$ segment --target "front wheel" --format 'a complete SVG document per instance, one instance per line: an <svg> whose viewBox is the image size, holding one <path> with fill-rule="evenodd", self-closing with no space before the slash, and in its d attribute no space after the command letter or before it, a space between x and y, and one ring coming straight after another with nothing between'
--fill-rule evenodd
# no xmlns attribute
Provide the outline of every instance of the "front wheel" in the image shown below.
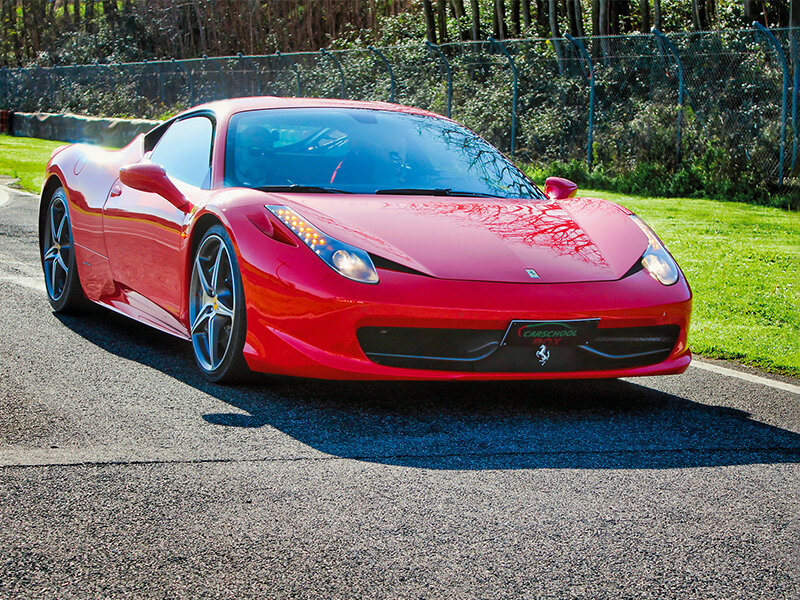
<svg viewBox="0 0 800 600"><path fill-rule="evenodd" d="M245 304L241 277L235 252L226 230L220 225L215 225L206 232L200 242L194 257L189 292L189 313L192 343L196 362L206 377L212 382L230 383L241 379L249 372L242 353L246 333Z"/></svg>
<svg viewBox="0 0 800 600"><path fill-rule="evenodd" d="M63 188L59 187L53 192L41 221L42 225L40 251L45 283L49 301L56 313L73 313L85 311L90 305L83 292L77 270L74 245L66 195Z"/></svg>

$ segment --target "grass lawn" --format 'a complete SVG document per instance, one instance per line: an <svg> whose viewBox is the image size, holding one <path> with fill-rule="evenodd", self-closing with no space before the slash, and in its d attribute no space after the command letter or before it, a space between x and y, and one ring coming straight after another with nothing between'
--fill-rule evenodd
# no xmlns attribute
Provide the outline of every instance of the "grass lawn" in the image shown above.
<svg viewBox="0 0 800 600"><path fill-rule="evenodd" d="M19 138L0 134L0 175L5 175L20 179L19 185L26 190L38 193L41 189L44 177L44 167L53 149L65 143L28 138Z"/></svg>
<svg viewBox="0 0 800 600"><path fill-rule="evenodd" d="M707 357L737 360L766 369L796 376L800 375L800 215L794 212L745 204L697 199L662 198L646 198L599 191L578 191L581 195L602 197L620 203L638 214L650 224L665 242L687 276L694 294L692 321L689 340L692 351Z"/></svg>
<svg viewBox="0 0 800 600"><path fill-rule="evenodd" d="M734 359L772 371L800 377L800 214L782 210L736 203L696 199L638 197L607 192L582 190L580 195L601 197L623 204L644 218L665 241L685 272L694 292L694 300L690 344L694 352L707 357ZM43 169L52 149L62 144L56 142L0 136L0 174L18 176L22 187L38 193L43 179Z"/></svg>

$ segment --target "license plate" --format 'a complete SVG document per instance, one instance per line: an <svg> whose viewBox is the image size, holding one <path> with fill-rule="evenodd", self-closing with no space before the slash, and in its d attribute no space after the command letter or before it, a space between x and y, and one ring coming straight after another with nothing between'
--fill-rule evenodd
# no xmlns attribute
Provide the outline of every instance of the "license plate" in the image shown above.
<svg viewBox="0 0 800 600"><path fill-rule="evenodd" d="M511 322L502 341L502 345L517 346L537 346L558 347L579 345L587 342L597 327L600 319L585 319L584 320L538 321L516 320Z"/></svg>

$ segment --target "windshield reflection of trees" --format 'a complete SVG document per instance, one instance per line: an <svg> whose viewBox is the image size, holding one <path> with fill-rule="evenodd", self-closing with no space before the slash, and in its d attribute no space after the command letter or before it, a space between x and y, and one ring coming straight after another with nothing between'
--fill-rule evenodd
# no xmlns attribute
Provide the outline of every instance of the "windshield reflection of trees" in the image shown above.
<svg viewBox="0 0 800 600"><path fill-rule="evenodd" d="M442 121L436 136L450 149L460 156L464 157L468 163L467 171L476 175L487 188L503 197L525 199L531 198L538 199L545 199L541 191L515 166L495 148L476 134L464 127L448 121ZM463 191L477 191L460 188Z"/></svg>
<svg viewBox="0 0 800 600"><path fill-rule="evenodd" d="M477 202L458 202L442 200L438 202L414 202L404 205L404 209L427 215L435 215L460 218L473 223L478 222L494 234L510 244L547 248L561 256L571 256L593 266L604 266L608 264L590 237L571 216L568 212L555 202L524 204Z"/></svg>

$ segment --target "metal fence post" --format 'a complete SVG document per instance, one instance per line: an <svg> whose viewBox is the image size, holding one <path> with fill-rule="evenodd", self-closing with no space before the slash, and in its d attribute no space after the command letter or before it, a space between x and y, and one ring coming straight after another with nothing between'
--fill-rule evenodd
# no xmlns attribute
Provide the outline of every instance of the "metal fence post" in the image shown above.
<svg viewBox="0 0 800 600"><path fill-rule="evenodd" d="M792 110L793 143L792 152L792 160L791 171L793 176L797 176L800 167L798 164L798 145L800 145L800 121L798 121L798 104L800 104L800 50L797 37L798 28L790 29L793 70L793 87Z"/></svg>
<svg viewBox="0 0 800 600"><path fill-rule="evenodd" d="M682 63L678 54L677 49L671 41L667 38L657 29L653 28L652 33L661 54L663 54L668 61L671 59L676 68L678 76L678 105L677 128L676 159L679 165L681 162L681 146L682 124L682 118L685 90L685 78Z"/></svg>
<svg viewBox="0 0 800 600"><path fill-rule="evenodd" d="M163 61L158 61L153 63L158 77L159 87L159 98L162 105L166 103L165 96L165 89L163 73Z"/></svg>
<svg viewBox="0 0 800 600"><path fill-rule="evenodd" d="M226 98L228 97L224 80L224 77L221 68L218 71L218 77L220 86L222 93L222 98ZM206 73L210 73L208 65L210 60L208 56L204 54L202 57L204 68L206 69ZM217 98L212 97L212 100Z"/></svg>
<svg viewBox="0 0 800 600"><path fill-rule="evenodd" d="M279 51L275 53L279 60L282 59L288 66L291 71L295 74L296 78L296 97L301 97L301 82L300 75L299 71L293 61L286 55Z"/></svg>
<svg viewBox="0 0 800 600"><path fill-rule="evenodd" d="M176 61L176 59L172 57L171 62L183 71L187 77L189 90L189 104L190 106L194 104L194 84L192 75L189 69L184 65L180 62Z"/></svg>
<svg viewBox="0 0 800 600"><path fill-rule="evenodd" d="M488 41L502 52L508 60L512 71L513 79L512 113L511 136L511 155L515 157L516 143L515 145L516 137L517 107L518 91L518 72L513 58L503 44L492 37L488 37Z"/></svg>
<svg viewBox="0 0 800 600"><path fill-rule="evenodd" d="M259 96L261 95L260 75L260 70L258 66L249 56L244 56L240 51L237 55L240 61L247 63L251 65L255 73L256 87L256 95Z"/></svg>
<svg viewBox="0 0 800 600"><path fill-rule="evenodd" d="M340 98L345 100L346 96L346 85L344 71L342 64L339 60L335 55L324 48L320 48L320 53L324 56L328 58L334 63L338 70L340 75Z"/></svg>
<svg viewBox="0 0 800 600"><path fill-rule="evenodd" d="M383 62L387 69L390 77L390 97L389 102L394 103L395 99L395 82L394 73L391 65L381 50L377 49L370 45L368 49L374 54Z"/></svg>
<svg viewBox="0 0 800 600"><path fill-rule="evenodd" d="M593 133L595 106L595 72L592 60L590 55L580 40L575 39L568 33L564 36L575 48L580 56L585 62L587 68L584 68L584 62L580 63L585 76L589 79L589 104L588 127L587 156L587 167L590 172L592 168L593 152Z"/></svg>
<svg viewBox="0 0 800 600"><path fill-rule="evenodd" d="M441 60L444 66L447 78L447 117L451 118L452 96L453 91L452 86L452 71L449 62L439 46L432 43L426 40L425 44L427 48L435 53Z"/></svg>
<svg viewBox="0 0 800 600"><path fill-rule="evenodd" d="M781 46L774 34L758 22L754 21L753 26L757 32L762 33L775 50L782 70L783 77L782 94L782 112L780 132L779 182L778 183L779 187L783 185L784 158L785 150L785 135L787 119L787 100L789 84L789 80L788 67L785 55Z"/></svg>

